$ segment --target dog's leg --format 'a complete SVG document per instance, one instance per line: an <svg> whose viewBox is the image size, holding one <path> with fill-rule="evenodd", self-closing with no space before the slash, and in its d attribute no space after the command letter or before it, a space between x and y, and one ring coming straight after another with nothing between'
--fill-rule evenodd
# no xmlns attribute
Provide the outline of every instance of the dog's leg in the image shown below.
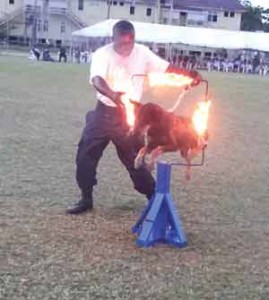
<svg viewBox="0 0 269 300"><path fill-rule="evenodd" d="M191 161L190 159L186 159L187 165L185 172L185 177L186 181L189 181L191 178Z"/></svg>
<svg viewBox="0 0 269 300"><path fill-rule="evenodd" d="M134 167L135 169L139 169L143 164L145 156L146 155L148 150L147 147L148 146L145 146L139 150L138 154L135 159L134 163Z"/></svg>
<svg viewBox="0 0 269 300"><path fill-rule="evenodd" d="M157 159L164 151L163 152L163 147L159 146L158 147L154 149L151 153L149 161L147 165L147 169L150 171L152 171L153 170Z"/></svg>

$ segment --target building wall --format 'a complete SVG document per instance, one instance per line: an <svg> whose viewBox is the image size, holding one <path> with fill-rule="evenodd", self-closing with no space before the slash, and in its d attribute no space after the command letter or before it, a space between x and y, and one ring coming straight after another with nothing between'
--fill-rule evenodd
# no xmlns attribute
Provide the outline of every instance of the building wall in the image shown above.
<svg viewBox="0 0 269 300"><path fill-rule="evenodd" d="M228 15L228 17L226 17L223 15L227 12L223 11L219 11L221 12L218 12L218 22L215 24L211 22L212 28L217 28L231 30L240 30L241 22L241 13L234 13L234 17L231 17L231 13L233 13L234 12L227 11Z"/></svg>
<svg viewBox="0 0 269 300"><path fill-rule="evenodd" d="M84 22L89 25L91 25L106 19L107 13L107 5L105 1L83 1L83 9L79 10L78 0L74 0L69 2L69 7L71 12L77 16Z"/></svg>
<svg viewBox="0 0 269 300"><path fill-rule="evenodd" d="M9 14L13 12L13 11L18 9L23 7L22 6L23 0L14 0L14 4L9 4L10 0L0 0L0 18L4 16L5 14Z"/></svg>
<svg viewBox="0 0 269 300"><path fill-rule="evenodd" d="M207 12L209 11L179 10L171 10L166 8L162 8L159 16L156 6L142 2L136 1L135 11L131 14L132 1L128 2L120 1L111 1L110 12L106 0L50 0L50 3L62 4L66 5L67 11L71 12L68 17L64 14L48 14L48 16L39 16L41 27L37 32L37 39L43 39L62 40L64 41L71 40L71 32L80 28L75 19L79 20L82 25L91 25L106 19L109 13L109 18L121 19L123 18L135 21L148 22L155 22L159 20L162 23L185 26L206 27L233 30L240 30L241 13L230 14L232 12L225 13L223 10ZM0 0L0 16L7 12L11 14L14 11L28 3L33 5L37 2L42 7L45 0L14 0L14 4L9 4L10 0ZM14 20L16 26L11 27L10 35L19 36L23 35L31 37L32 29L29 25L26 31L24 16L23 15ZM44 18L48 18L48 31L44 30ZM63 23L66 31L61 33L61 27ZM150 15L147 15L147 9L150 9ZM79 3L84 5L79 8Z"/></svg>
<svg viewBox="0 0 269 300"><path fill-rule="evenodd" d="M202 11L180 10L175 10L171 11L168 9L163 9L161 13L160 19L161 23L168 24L184 26L202 27L209 28L221 29L234 30L240 30L241 20L241 13L237 13L229 11Z"/></svg>
<svg viewBox="0 0 269 300"><path fill-rule="evenodd" d="M109 14L109 18L120 19L124 18L135 21L148 22L155 22L155 7L148 5L149 6L143 5L138 3L135 7L134 14L131 14L130 11L131 3L126 3L122 1L112 1L110 6L110 10L106 1L84 1L84 5L82 11L78 7L78 0L74 0L70 2L70 7L71 11L79 17L84 22L89 25L91 25L101 21L107 19ZM151 16L147 16L147 8L151 8Z"/></svg>

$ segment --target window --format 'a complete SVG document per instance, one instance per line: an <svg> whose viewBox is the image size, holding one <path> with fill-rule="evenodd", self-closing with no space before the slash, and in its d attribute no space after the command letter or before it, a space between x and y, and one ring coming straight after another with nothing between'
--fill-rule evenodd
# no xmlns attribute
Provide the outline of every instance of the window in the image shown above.
<svg viewBox="0 0 269 300"><path fill-rule="evenodd" d="M9 0L9 4L14 4L15 2L15 0Z"/></svg>
<svg viewBox="0 0 269 300"><path fill-rule="evenodd" d="M56 46L59 47L62 45L62 41L60 40L56 40Z"/></svg>
<svg viewBox="0 0 269 300"><path fill-rule="evenodd" d="M44 20L43 29L44 33L46 31L48 31L48 26L49 26L48 24L48 20Z"/></svg>
<svg viewBox="0 0 269 300"><path fill-rule="evenodd" d="M224 17L229 17L229 12L227 11L224 12Z"/></svg>
<svg viewBox="0 0 269 300"><path fill-rule="evenodd" d="M84 8L84 0L78 0L78 10L83 10Z"/></svg>
<svg viewBox="0 0 269 300"><path fill-rule="evenodd" d="M27 16L25 20L26 26L28 26L32 25L33 21L33 15L28 15L30 16Z"/></svg>
<svg viewBox="0 0 269 300"><path fill-rule="evenodd" d="M122 2L119 2L120 7L121 6L124 6L124 2L120 1Z"/></svg>
<svg viewBox="0 0 269 300"><path fill-rule="evenodd" d="M200 20L195 20L189 19L188 21L187 19L187 24L193 26L203 26L204 24L204 22ZM182 26L186 26L183 24L183 25L179 24Z"/></svg>
<svg viewBox="0 0 269 300"><path fill-rule="evenodd" d="M160 3L164 5L165 4L165 0L160 0Z"/></svg>
<svg viewBox="0 0 269 300"><path fill-rule="evenodd" d="M113 1L113 5L116 6L118 2L117 1Z"/></svg>
<svg viewBox="0 0 269 300"><path fill-rule="evenodd" d="M230 15L231 18L235 17L235 13L236 12L232 11L231 10Z"/></svg>
<svg viewBox="0 0 269 300"><path fill-rule="evenodd" d="M217 17L218 19L217 15L218 14L208 14L208 22L217 22Z"/></svg>
<svg viewBox="0 0 269 300"><path fill-rule="evenodd" d="M65 33L65 28L66 30L65 26L65 22L63 21L61 22L60 31L61 33Z"/></svg>
<svg viewBox="0 0 269 300"><path fill-rule="evenodd" d="M152 12L152 9L151 8L147 8L146 13L147 16L151 16Z"/></svg>
<svg viewBox="0 0 269 300"><path fill-rule="evenodd" d="M135 14L135 7L134 6L130 6L130 14L133 15Z"/></svg>
<svg viewBox="0 0 269 300"><path fill-rule="evenodd" d="M39 19L37 21L37 31L41 31L42 29L42 21L43 20Z"/></svg>
<svg viewBox="0 0 269 300"><path fill-rule="evenodd" d="M9 36L9 41L12 42L16 42L18 39L18 37L16 36Z"/></svg>
<svg viewBox="0 0 269 300"><path fill-rule="evenodd" d="M164 17L166 18L163 18L163 24L168 24L168 18Z"/></svg>

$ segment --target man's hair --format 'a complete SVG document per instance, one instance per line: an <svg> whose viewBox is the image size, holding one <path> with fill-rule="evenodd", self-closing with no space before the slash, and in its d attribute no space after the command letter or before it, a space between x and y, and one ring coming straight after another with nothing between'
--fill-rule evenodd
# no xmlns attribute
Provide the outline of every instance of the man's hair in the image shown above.
<svg viewBox="0 0 269 300"><path fill-rule="evenodd" d="M133 24L126 20L121 20L114 24L113 29L113 37L116 34L122 35L130 33L134 33L135 31Z"/></svg>

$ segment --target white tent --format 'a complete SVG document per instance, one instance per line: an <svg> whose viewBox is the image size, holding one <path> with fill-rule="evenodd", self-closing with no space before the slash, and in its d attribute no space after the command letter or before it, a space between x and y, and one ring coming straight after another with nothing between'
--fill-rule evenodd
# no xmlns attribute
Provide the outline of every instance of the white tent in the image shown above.
<svg viewBox="0 0 269 300"><path fill-rule="evenodd" d="M203 47L233 49L249 49L269 52L269 33L257 32L230 31L226 30L176 26L138 22L132 22L135 28L136 34L136 40L141 42L158 43L182 44ZM109 19L71 33L73 37L112 37L112 31L113 25L119 20Z"/></svg>

